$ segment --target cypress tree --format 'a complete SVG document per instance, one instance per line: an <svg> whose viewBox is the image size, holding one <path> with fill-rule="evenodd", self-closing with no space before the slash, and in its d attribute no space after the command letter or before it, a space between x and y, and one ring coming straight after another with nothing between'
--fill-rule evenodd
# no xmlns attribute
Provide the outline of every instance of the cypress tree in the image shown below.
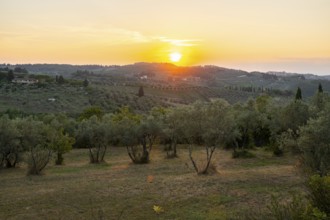
<svg viewBox="0 0 330 220"><path fill-rule="evenodd" d="M143 86L140 86L138 93L139 98L140 97L144 96L144 93Z"/></svg>
<svg viewBox="0 0 330 220"><path fill-rule="evenodd" d="M300 87L298 87L295 98L296 102L297 100L301 100L302 98L302 93Z"/></svg>
<svg viewBox="0 0 330 220"><path fill-rule="evenodd" d="M321 83L319 83L318 89L318 93L323 93L323 89Z"/></svg>

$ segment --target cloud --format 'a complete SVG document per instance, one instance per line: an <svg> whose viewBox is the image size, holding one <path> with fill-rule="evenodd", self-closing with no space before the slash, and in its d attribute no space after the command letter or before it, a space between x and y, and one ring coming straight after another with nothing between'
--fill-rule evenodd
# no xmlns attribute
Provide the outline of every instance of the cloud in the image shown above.
<svg viewBox="0 0 330 220"><path fill-rule="evenodd" d="M49 42L56 41L65 43L67 42L75 44L83 42L86 43L94 43L98 44L100 43L108 45L115 45L135 43L144 43L149 42L153 40L153 38L143 35L140 31L131 30L109 26L107 27L100 27L88 25L80 26L40 26L24 25L14 29L14 28L4 31L0 31L1 39L6 40L12 43L19 42Z"/></svg>
<svg viewBox="0 0 330 220"><path fill-rule="evenodd" d="M159 37L159 40L162 42L166 42L171 44L175 46L188 47L196 46L200 44L197 43L202 41L203 40L191 39L172 39L164 37Z"/></svg>
<svg viewBox="0 0 330 220"><path fill-rule="evenodd" d="M0 39L5 40L10 44L22 43L27 45L32 44L40 45L41 44L60 44L69 46L85 44L86 45L101 45L105 46L122 45L126 45L140 43L166 43L178 47L191 47L198 46L202 40L196 39L177 39L154 35L146 35L140 31L120 28L110 25L98 25L86 24L77 26L71 25L63 25L59 26L57 25L51 26L47 25L45 26L39 25L39 26L28 24L23 24L18 27L9 27L5 29L6 31L0 30Z"/></svg>

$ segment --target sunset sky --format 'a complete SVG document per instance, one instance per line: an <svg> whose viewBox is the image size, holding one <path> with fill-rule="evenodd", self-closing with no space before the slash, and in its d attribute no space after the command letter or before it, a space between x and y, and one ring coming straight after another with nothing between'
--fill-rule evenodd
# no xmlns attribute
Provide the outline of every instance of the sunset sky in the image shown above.
<svg viewBox="0 0 330 220"><path fill-rule="evenodd" d="M172 62L178 65L197 65L212 64L232 68L248 70L301 72L302 73L330 74L330 0L143 0L0 0L0 63L59 63L82 64L127 64L137 62Z"/></svg>

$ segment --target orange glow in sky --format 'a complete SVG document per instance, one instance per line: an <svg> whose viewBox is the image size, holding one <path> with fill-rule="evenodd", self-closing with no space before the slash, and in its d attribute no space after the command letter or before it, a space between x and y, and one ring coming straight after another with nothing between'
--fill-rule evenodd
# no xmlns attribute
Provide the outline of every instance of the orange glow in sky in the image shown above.
<svg viewBox="0 0 330 220"><path fill-rule="evenodd" d="M171 62L181 66L212 64L227 67L251 70L268 70L306 72L330 75L330 0L279 0L275 1L255 0L179 0L169 0L165 1L157 0L98 0L94 1L84 0L59 0L55 1L41 0L0 0L0 63L60 63L83 64L127 64L137 62Z"/></svg>

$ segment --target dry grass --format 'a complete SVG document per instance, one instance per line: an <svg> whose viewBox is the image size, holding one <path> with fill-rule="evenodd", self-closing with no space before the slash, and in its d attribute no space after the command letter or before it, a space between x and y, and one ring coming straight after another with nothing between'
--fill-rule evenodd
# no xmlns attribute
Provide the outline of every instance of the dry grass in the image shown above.
<svg viewBox="0 0 330 220"><path fill-rule="evenodd" d="M258 209L264 209L270 200L271 194L282 196L282 198L289 197L289 192L304 192L303 181L296 172L294 167L295 159L289 156L278 158L272 156L270 152L259 150L254 152L258 157L251 159L231 159L231 151L216 150L213 161L216 171L212 175L204 176L196 175L189 161L187 149L179 149L179 158L173 159L165 159L166 153L156 147L151 153L151 164L137 165L131 164L124 148L112 148L106 158L107 164L94 165L88 164L88 152L84 150L75 150L65 156L65 166L48 165L43 176L26 176L26 168L22 164L20 168L7 170L0 170L0 219L160 219L237 219L239 215L244 217L247 212ZM163 213L157 214L153 209L154 204L160 206L164 209ZM193 157L204 157L202 149L196 149Z"/></svg>

